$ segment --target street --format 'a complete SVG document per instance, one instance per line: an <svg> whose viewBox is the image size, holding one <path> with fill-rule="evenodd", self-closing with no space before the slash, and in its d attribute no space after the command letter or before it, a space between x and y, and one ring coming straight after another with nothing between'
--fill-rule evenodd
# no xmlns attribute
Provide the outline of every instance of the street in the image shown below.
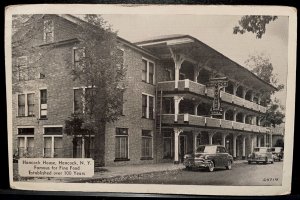
<svg viewBox="0 0 300 200"><path fill-rule="evenodd" d="M204 169L198 170L190 170L182 169L184 170L179 170L175 173L169 174L157 173L152 175L151 177L147 176L144 177L142 176L135 179L124 180L119 183L130 183L153 184L170 184L193 185L236 185L240 186L259 185L281 185L282 179L282 172L283 162L274 162L274 164L249 164L245 162L234 163L232 170L221 169L217 169L213 172L208 172Z"/></svg>

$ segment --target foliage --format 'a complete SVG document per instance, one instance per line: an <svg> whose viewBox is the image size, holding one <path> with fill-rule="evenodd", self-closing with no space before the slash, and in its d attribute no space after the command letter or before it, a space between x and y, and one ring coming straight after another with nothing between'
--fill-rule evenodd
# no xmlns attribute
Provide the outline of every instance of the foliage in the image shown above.
<svg viewBox="0 0 300 200"><path fill-rule="evenodd" d="M251 32L255 34L256 34L256 38L261 39L263 35L266 31L266 25L270 23L272 21L274 21L279 17L275 16L271 16L253 15L246 15L241 18L238 23L239 23L239 25L234 27L233 29L233 33L236 34L238 33L243 34L246 32Z"/></svg>
<svg viewBox="0 0 300 200"><path fill-rule="evenodd" d="M70 66L74 80L87 87L92 91L83 95L84 109L80 117L81 126L80 130L86 130L95 134L95 143L98 148L95 149L95 156L100 165L104 165L104 154L106 123L110 123L118 120L122 113L123 99L123 95L125 88L124 78L126 73L125 67L123 65L123 51L118 48L117 35L106 23L99 15L85 15L84 19L81 24L82 28L77 36L80 42L77 44L77 48L81 50L80 58L75 66L71 63Z"/></svg>
<svg viewBox="0 0 300 200"><path fill-rule="evenodd" d="M284 149L284 140L282 139L278 139L275 144L274 147L283 147Z"/></svg>
<svg viewBox="0 0 300 200"><path fill-rule="evenodd" d="M252 55L245 61L245 65L249 67L254 74L255 74L260 78L266 82L276 86L278 90L278 91L283 89L285 85L281 84L278 84L278 80L277 76L278 75L273 73L273 66L269 58L268 59L265 55L261 54L262 55ZM268 108L267 109L266 115L263 116L262 123L263 126L271 126L275 127L275 125L279 125L284 122L283 120L285 116L282 110L284 110L283 106L281 106L279 101L277 99L271 100L271 96L274 92L273 93L269 93L265 92L262 96L262 100Z"/></svg>
<svg viewBox="0 0 300 200"><path fill-rule="evenodd" d="M245 65L255 74L260 78L266 82L276 86L278 90L282 90L284 87L284 85L282 84L278 84L278 79L277 74L274 74L273 71L273 66L269 58L267 57L263 54L257 54L255 55L250 55L248 59L245 61Z"/></svg>
<svg viewBox="0 0 300 200"><path fill-rule="evenodd" d="M269 127L271 126L275 128L276 125L279 125L284 122L283 120L285 116L283 112L279 109L280 107L279 103L276 99L275 101L271 101L270 105L269 105L265 115L263 118L262 122L264 126L268 126Z"/></svg>

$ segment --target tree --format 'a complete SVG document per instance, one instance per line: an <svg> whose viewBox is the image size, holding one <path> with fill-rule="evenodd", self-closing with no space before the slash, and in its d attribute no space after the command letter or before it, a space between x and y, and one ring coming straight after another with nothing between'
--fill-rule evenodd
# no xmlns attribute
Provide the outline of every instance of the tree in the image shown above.
<svg viewBox="0 0 300 200"><path fill-rule="evenodd" d="M123 103L123 95L125 88L124 78L126 73L125 67L123 65L123 51L118 48L117 35L106 23L99 15L85 15L84 20L81 25L82 27L78 36L79 40L78 49L78 61L74 67L71 63L72 73L74 80L91 89L90 93L84 95L84 110L81 116L72 117L74 121L79 119L82 120L82 127L76 127L80 130L89 130L89 132L95 134L95 143L97 147L95 150L95 160L100 165L104 165L105 145L105 140L106 124L118 120L122 113L121 111ZM71 122L66 120L66 126L73 123L71 118ZM84 126L90 128L82 128Z"/></svg>
<svg viewBox="0 0 300 200"><path fill-rule="evenodd" d="M263 54L259 54L261 55L252 55L245 61L245 65L255 74L260 78L266 82L276 86L278 91L283 89L285 85L281 84L278 84L278 80L277 75L273 73L273 66L269 58L268 58ZM265 126L271 126L275 127L275 125L279 125L282 123L285 116L283 112L281 111L285 108L279 104L281 103L276 99L272 100L271 95L275 92L271 93L266 93L268 92L264 93L262 97L262 101L264 102L267 107L267 111L262 120L262 125Z"/></svg>
<svg viewBox="0 0 300 200"><path fill-rule="evenodd" d="M266 31L266 25L270 23L272 21L274 21L279 17L275 16L271 16L253 15L246 15L241 18L238 23L239 25L234 27L233 29L233 33L236 34L238 33L243 34L246 32L251 32L255 34L256 34L256 38L261 39L263 35Z"/></svg>

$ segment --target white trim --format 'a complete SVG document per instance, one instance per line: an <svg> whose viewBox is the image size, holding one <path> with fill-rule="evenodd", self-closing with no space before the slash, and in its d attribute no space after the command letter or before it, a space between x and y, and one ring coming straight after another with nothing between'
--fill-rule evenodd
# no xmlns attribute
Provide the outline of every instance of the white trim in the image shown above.
<svg viewBox="0 0 300 200"><path fill-rule="evenodd" d="M147 99L146 116L145 118L148 119L155 119L155 110L156 112L155 107L155 96L150 94L144 93L142 91L142 95L145 95ZM149 104L150 106L149 102L150 104L150 98L148 97L152 97L153 99L153 117L151 118L149 117L150 109Z"/></svg>
<svg viewBox="0 0 300 200"><path fill-rule="evenodd" d="M57 127L61 127L62 129L63 125L43 125L43 128L50 128L55 127L53 128Z"/></svg>
<svg viewBox="0 0 300 200"><path fill-rule="evenodd" d="M22 128L35 128L35 126L30 125L26 126L28 125L24 125L18 126L17 124L17 129Z"/></svg>

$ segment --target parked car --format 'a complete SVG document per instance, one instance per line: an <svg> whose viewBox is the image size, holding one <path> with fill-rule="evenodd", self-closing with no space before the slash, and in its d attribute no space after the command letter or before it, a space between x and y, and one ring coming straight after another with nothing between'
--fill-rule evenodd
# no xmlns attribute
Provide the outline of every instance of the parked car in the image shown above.
<svg viewBox="0 0 300 200"><path fill-rule="evenodd" d="M200 145L197 149L195 153L191 154L186 154L184 157L184 161L183 163L187 169L194 168L207 168L211 173L216 168L224 167L229 170L232 168L233 158L227 151L225 147L220 145Z"/></svg>
<svg viewBox="0 0 300 200"><path fill-rule="evenodd" d="M267 164L269 161L272 164L274 162L273 155L271 151L271 148L267 147L255 147L253 151L248 157L248 164L250 164L254 162L257 163L262 163Z"/></svg>
<svg viewBox="0 0 300 200"><path fill-rule="evenodd" d="M283 158L283 148L281 147L272 147L271 149L273 156L274 161L281 161Z"/></svg>

